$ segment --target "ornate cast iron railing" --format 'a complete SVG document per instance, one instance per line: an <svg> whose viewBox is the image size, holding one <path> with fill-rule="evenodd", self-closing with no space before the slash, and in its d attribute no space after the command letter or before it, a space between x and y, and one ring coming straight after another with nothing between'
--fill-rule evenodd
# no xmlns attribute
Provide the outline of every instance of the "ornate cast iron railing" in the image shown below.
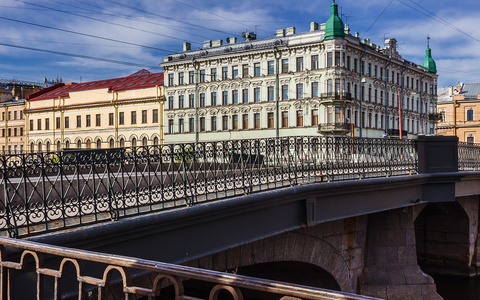
<svg viewBox="0 0 480 300"><path fill-rule="evenodd" d="M480 171L480 144L475 144L462 142L458 142L458 169L462 171Z"/></svg>
<svg viewBox="0 0 480 300"><path fill-rule="evenodd" d="M139 296L154 299L162 293L171 299L219 299L219 294L230 295L230 298L241 300L257 293L267 294L278 299L340 299L349 300L374 298L339 292L225 273L134 258L47 245L28 241L0 237L0 299L10 299L20 291L22 299L93 299L138 299ZM198 281L203 288L198 291L198 283L193 290L186 283L190 280ZM133 274L144 274L139 278L134 278ZM8 256L6 247L10 247Z"/></svg>
<svg viewBox="0 0 480 300"><path fill-rule="evenodd" d="M24 236L104 221L156 211L172 209L280 187L306 183L404 175L415 173L417 169L417 157L414 140L375 139L342 137L293 137L177 144L131 148L104 149L22 154L0 156L0 190L4 197L0 204L0 231L12 237Z"/></svg>

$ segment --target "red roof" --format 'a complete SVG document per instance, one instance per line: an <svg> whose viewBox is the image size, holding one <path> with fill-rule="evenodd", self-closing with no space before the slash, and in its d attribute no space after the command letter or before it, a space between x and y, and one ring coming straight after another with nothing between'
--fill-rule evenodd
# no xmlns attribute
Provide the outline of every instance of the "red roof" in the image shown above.
<svg viewBox="0 0 480 300"><path fill-rule="evenodd" d="M60 83L31 95L27 99L31 101L49 99L61 97L69 97L69 92L83 91L106 88L110 91L120 91L147 88L158 86L163 86L164 80L164 76L163 72L157 73L151 73L144 69L143 69L133 74L125 77L124 77L81 83Z"/></svg>

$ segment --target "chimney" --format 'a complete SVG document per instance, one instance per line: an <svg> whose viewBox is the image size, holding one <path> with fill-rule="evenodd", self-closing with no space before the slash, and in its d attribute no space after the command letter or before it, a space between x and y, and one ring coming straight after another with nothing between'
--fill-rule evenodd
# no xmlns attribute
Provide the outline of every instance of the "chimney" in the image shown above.
<svg viewBox="0 0 480 300"><path fill-rule="evenodd" d="M454 94L453 86L450 85L448 88L448 95L451 96Z"/></svg>
<svg viewBox="0 0 480 300"><path fill-rule="evenodd" d="M286 35L288 35L286 36L291 35L295 34L295 29L296 31L295 27L290 27L286 29Z"/></svg>
<svg viewBox="0 0 480 300"><path fill-rule="evenodd" d="M203 46L204 50L206 48L210 48L212 45L212 41L210 40L205 41L203 42Z"/></svg>
<svg viewBox="0 0 480 300"><path fill-rule="evenodd" d="M213 47L220 46L223 44L223 40L215 40L211 42L211 46Z"/></svg>
<svg viewBox="0 0 480 300"><path fill-rule="evenodd" d="M237 38L235 37L231 37L226 39L227 43L231 44L235 44L237 42Z"/></svg>
<svg viewBox="0 0 480 300"><path fill-rule="evenodd" d="M315 31L319 29L319 27L318 23L314 22L311 22L310 25L310 31Z"/></svg>
<svg viewBox="0 0 480 300"><path fill-rule="evenodd" d="M191 50L191 43L188 42L184 42L183 45L183 51L187 51Z"/></svg>
<svg viewBox="0 0 480 300"><path fill-rule="evenodd" d="M285 30L283 29L278 29L280 30L276 30L276 36L279 37L284 37L285 35Z"/></svg>

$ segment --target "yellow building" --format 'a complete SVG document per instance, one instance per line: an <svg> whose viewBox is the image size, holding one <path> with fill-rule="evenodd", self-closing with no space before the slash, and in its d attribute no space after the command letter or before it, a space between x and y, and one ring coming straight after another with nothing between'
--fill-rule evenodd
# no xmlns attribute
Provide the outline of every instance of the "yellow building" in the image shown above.
<svg viewBox="0 0 480 300"><path fill-rule="evenodd" d="M72 148L78 149L83 148L110 148L160 144L163 140L163 104L164 100L163 73L151 73L146 70L142 70L126 77L108 79L83 83L60 83L30 96L26 102L25 114L26 118L27 151L51 151Z"/></svg>
<svg viewBox="0 0 480 300"><path fill-rule="evenodd" d="M440 120L437 125L437 135L453 135L458 136L460 142L478 143L480 140L480 83L462 84L454 87L450 86L439 97L438 106L438 112L440 116Z"/></svg>

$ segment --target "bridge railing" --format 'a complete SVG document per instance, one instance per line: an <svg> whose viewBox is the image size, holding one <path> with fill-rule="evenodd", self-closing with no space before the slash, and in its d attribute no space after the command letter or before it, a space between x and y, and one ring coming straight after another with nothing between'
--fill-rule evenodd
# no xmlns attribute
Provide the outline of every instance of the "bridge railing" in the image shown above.
<svg viewBox="0 0 480 300"><path fill-rule="evenodd" d="M480 171L480 144L475 144L462 142L458 142L458 169L462 171Z"/></svg>
<svg viewBox="0 0 480 300"><path fill-rule="evenodd" d="M0 237L0 299L11 299L15 295L14 285L22 292L22 299L85 299L137 299L142 296L152 300L161 295L171 295L171 299L218 299L219 295L229 295L235 299L248 299L250 295L258 293L279 299L342 299L346 300L377 299L369 297L335 291L249 277L135 258L48 245L22 240ZM198 293L198 283L193 289L186 284L189 280L198 282L206 289ZM136 273L148 276L148 280L133 280ZM20 280L22 275L31 270L28 280ZM31 295L24 295L29 291L36 293ZM77 289L73 292L70 288Z"/></svg>
<svg viewBox="0 0 480 300"><path fill-rule="evenodd" d="M193 205L200 202L213 201L265 190L306 183L405 175L417 173L417 156L415 140L374 139L368 138L306 136L242 140L173 144L128 148L102 149L16 154L0 156L0 190L4 200L0 202L0 231L12 237L26 236L103 221L116 220L123 217Z"/></svg>

